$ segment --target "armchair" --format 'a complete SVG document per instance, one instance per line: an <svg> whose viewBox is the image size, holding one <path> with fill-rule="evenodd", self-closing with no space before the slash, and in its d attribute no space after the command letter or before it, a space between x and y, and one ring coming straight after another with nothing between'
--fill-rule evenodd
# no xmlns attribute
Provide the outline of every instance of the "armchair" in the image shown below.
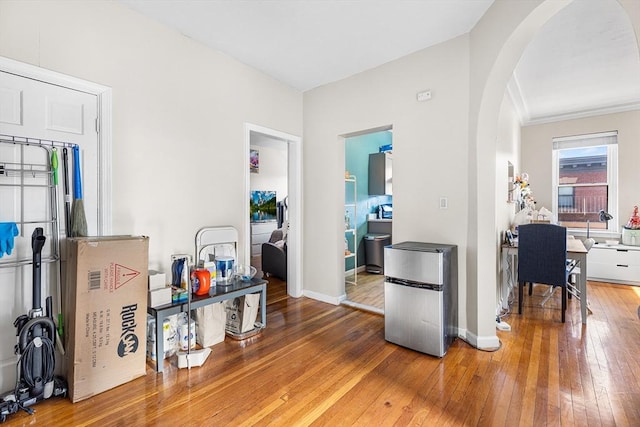
<svg viewBox="0 0 640 427"><path fill-rule="evenodd" d="M287 249L286 236L281 228L273 231L269 241L262 244L262 271L267 275L273 276L285 281L287 280Z"/></svg>

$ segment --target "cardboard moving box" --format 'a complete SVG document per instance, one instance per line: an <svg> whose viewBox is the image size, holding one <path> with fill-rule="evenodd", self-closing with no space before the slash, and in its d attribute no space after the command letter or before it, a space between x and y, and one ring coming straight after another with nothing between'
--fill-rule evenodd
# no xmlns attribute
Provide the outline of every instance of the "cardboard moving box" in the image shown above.
<svg viewBox="0 0 640 427"><path fill-rule="evenodd" d="M115 236L109 237L68 238L67 285L65 292L65 357L70 398L74 403L127 382L145 374L147 284L148 280L148 237Z"/></svg>

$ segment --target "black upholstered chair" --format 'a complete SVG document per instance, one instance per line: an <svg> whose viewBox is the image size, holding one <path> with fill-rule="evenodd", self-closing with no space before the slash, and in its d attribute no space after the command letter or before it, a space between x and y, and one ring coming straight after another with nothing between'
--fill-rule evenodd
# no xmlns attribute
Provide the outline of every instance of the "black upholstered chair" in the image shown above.
<svg viewBox="0 0 640 427"><path fill-rule="evenodd" d="M529 295L532 295L533 283L544 284L552 286L554 290L559 287L562 292L562 302L561 317L563 324L565 320L565 313L567 305L567 293L566 289L567 279L572 267L568 269L567 258L567 233L565 227L544 223L519 225L518 234L518 284L519 290L518 313L522 314L523 294L524 284L529 283Z"/></svg>
<svg viewBox="0 0 640 427"><path fill-rule="evenodd" d="M286 237L284 234L282 229L277 229L273 231L269 241L262 244L262 269L265 274L276 277L284 281L287 281L287 250Z"/></svg>

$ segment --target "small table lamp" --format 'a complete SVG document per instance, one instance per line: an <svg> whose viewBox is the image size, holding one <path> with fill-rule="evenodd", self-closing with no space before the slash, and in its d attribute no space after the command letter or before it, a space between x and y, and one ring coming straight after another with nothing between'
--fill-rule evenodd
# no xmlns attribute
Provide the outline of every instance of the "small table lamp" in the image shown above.
<svg viewBox="0 0 640 427"><path fill-rule="evenodd" d="M607 223L606 224L606 228L608 229L608 221L614 218L613 217L613 216L607 212L603 210L600 210L599 213L599 221Z"/></svg>

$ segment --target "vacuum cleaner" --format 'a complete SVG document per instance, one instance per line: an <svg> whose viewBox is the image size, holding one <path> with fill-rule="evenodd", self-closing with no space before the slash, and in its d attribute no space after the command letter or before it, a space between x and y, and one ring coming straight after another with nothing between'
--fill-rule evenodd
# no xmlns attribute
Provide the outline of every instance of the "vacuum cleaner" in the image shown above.
<svg viewBox="0 0 640 427"><path fill-rule="evenodd" d="M14 325L17 330L17 343L15 347L15 352L18 357L16 386L13 392L5 396L0 402L0 422L4 422L8 416L22 410L30 414L34 412L31 406L45 399L56 396L66 397L67 391L67 385L64 379L54 375L55 365L55 350L56 326L53 319L52 308L52 296L46 298L46 313L41 306L41 254L46 238L43 233L43 228L37 227L32 234L33 264L33 306L28 315L21 315L15 320Z"/></svg>

